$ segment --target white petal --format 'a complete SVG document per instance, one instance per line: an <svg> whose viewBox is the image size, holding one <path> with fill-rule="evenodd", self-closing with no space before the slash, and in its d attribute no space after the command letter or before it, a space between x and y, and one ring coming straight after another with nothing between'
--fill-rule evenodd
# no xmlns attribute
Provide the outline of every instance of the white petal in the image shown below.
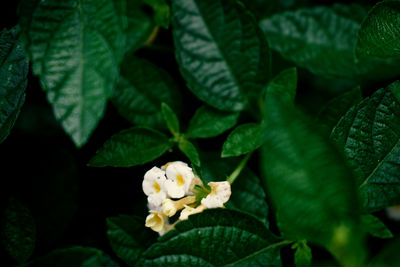
<svg viewBox="0 0 400 267"><path fill-rule="evenodd" d="M185 188L182 186L178 186L177 183L171 180L167 180L164 184L165 187L168 194L171 198L180 198L184 196L185 196Z"/></svg>
<svg viewBox="0 0 400 267"><path fill-rule="evenodd" d="M167 197L166 193L162 191L158 192L160 193L155 193L148 196L148 203L151 205L156 207L161 206L162 203Z"/></svg>
<svg viewBox="0 0 400 267"><path fill-rule="evenodd" d="M208 194L207 197L202 199L201 203L208 208L220 208L224 207L224 203L225 203L229 200L231 193L231 188L229 182L223 181L225 182L211 182L207 184L211 187L211 193Z"/></svg>
<svg viewBox="0 0 400 267"><path fill-rule="evenodd" d="M168 164L166 168L166 175L168 179L174 182L179 186L183 186L184 187L185 195L189 193L190 186L195 175L194 174L191 168L185 163L178 161L177 162L173 162Z"/></svg>
<svg viewBox="0 0 400 267"><path fill-rule="evenodd" d="M157 167L154 167L151 169L145 174L142 186L144 193L148 196L152 194L157 193L160 191L165 191L164 184L166 180L165 173L164 171Z"/></svg>

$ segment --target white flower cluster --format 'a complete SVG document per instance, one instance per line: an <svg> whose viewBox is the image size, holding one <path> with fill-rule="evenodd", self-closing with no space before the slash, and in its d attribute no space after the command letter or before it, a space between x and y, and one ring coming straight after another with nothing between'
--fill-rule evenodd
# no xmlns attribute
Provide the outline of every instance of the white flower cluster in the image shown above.
<svg viewBox="0 0 400 267"><path fill-rule="evenodd" d="M154 167L146 172L142 185L144 193L147 195L149 211L151 213L147 216L145 225L161 235L173 228L175 223L181 220L186 220L190 215L199 213L208 208L223 208L225 203L229 200L231 193L231 188L229 182L212 182L208 183L208 187L204 186L201 180L194 174L192 170L185 162L178 161L168 163L160 168ZM178 219L174 224L170 224L168 218L173 216L180 210L182 210Z"/></svg>

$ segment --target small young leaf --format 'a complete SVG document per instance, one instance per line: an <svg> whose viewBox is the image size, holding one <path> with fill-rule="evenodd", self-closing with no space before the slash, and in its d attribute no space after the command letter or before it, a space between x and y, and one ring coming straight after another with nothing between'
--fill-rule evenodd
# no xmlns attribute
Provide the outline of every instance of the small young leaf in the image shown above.
<svg viewBox="0 0 400 267"><path fill-rule="evenodd" d="M181 140L178 144L178 148L188 157L191 162L197 166L200 166L200 158L198 152L196 148L192 143L185 139L183 140Z"/></svg>
<svg viewBox="0 0 400 267"><path fill-rule="evenodd" d="M145 3L152 7L152 8L154 12L154 20L156 24L157 25L164 28L168 29L170 22L170 8L168 4L167 5L166 0L141 0Z"/></svg>
<svg viewBox="0 0 400 267"><path fill-rule="evenodd" d="M243 154L246 154L255 150L262 145L261 136L261 128L260 124L254 123L247 123L239 126L234 129L229 135L223 146L221 157L226 157L239 156Z"/></svg>
<svg viewBox="0 0 400 267"><path fill-rule="evenodd" d="M296 251L294 257L294 261L296 266L299 267L307 267L311 266L312 257L312 253L311 249L307 244L305 241L300 241L298 242L291 247L297 250Z"/></svg>
<svg viewBox="0 0 400 267"><path fill-rule="evenodd" d="M380 238L393 238L393 235L383 222L376 217L372 215L368 214L361 216L361 221L363 228L364 226L365 231L372 235L372 236Z"/></svg>
<svg viewBox="0 0 400 267"><path fill-rule="evenodd" d="M385 59L395 57L400 57L400 44L399 40L400 36L400 1L386 0L378 3L369 11L368 15L364 20L358 33L356 48L356 55L359 59L378 58Z"/></svg>
<svg viewBox="0 0 400 267"><path fill-rule="evenodd" d="M206 106L201 106L196 112L190 121L188 129L186 135L189 138L207 138L214 137L224 132L232 127L236 124L238 119L239 113L230 113L222 111L217 110L213 108Z"/></svg>
<svg viewBox="0 0 400 267"><path fill-rule="evenodd" d="M102 251L95 248L81 247L71 247L73 248L59 249L55 250L51 252L47 255L33 262L28 264L29 267L55 267L53 266L62 267L80 266L83 267L119 267L119 264L115 262L107 255Z"/></svg>
<svg viewBox="0 0 400 267"><path fill-rule="evenodd" d="M357 182L361 196L363 206L366 211L371 212L400 203L400 179L398 175L400 171L400 102L394 95L400 92L400 82L396 81L386 88L379 89L370 97L365 99L360 103L349 110L341 119L332 131L331 138L343 152L353 168L357 176Z"/></svg>
<svg viewBox="0 0 400 267"><path fill-rule="evenodd" d="M254 19L239 1L223 0L172 0L173 30L176 56L181 72L187 83L190 90L200 99L219 110L238 111L243 109L247 103L247 96L251 98L259 96L268 77L269 59L267 45L259 31Z"/></svg>
<svg viewBox="0 0 400 267"><path fill-rule="evenodd" d="M163 236L154 244L142 254L141 266L234 266L281 266L279 249L288 242L277 243L278 240L268 231L262 223L253 217L236 211L232 211L224 209L214 209L205 211L200 214L191 215L188 220L178 223L175 228Z"/></svg>
<svg viewBox="0 0 400 267"><path fill-rule="evenodd" d="M21 41L17 37L18 30L16 27L8 31L5 29L0 32L0 114L0 143L4 141L9 134L20 112L20 110L25 100L25 91L27 84L28 67L29 68L27 57Z"/></svg>
<svg viewBox="0 0 400 267"><path fill-rule="evenodd" d="M28 260L34 251L36 238L36 228L34 219L29 210L25 205L13 198L11 198L4 212L1 223L1 237L4 248L13 258L21 264Z"/></svg>
<svg viewBox="0 0 400 267"><path fill-rule="evenodd" d="M111 96L119 75L119 63L124 55L125 37L122 21L121 12L113 1L105 0L94 1L84 0L56 1L58 0L38 1L23 0L21 4L20 24L22 28L32 62L33 73L39 76L42 88L47 92L48 101L52 104L55 116L61 123L64 129L71 137L78 148L84 145L102 117L104 113L107 101Z"/></svg>
<svg viewBox="0 0 400 267"><path fill-rule="evenodd" d="M157 235L144 226L144 221L142 218L134 216L120 215L122 216L107 218L107 229L108 227L107 235L112 248L116 255L130 266L134 266L143 251L153 243L156 239Z"/></svg>
<svg viewBox="0 0 400 267"><path fill-rule="evenodd" d="M150 126L154 128L166 128L161 110L161 104L163 101L175 109L179 109L180 96L176 85L171 76L165 71L146 60L138 58L134 56L128 56L123 62L121 66L121 76L113 97L112 102L122 116L131 122L135 124Z"/></svg>
<svg viewBox="0 0 400 267"><path fill-rule="evenodd" d="M170 131L174 136L178 136L180 132L179 122L178 118L174 112L166 103L162 103L161 108L162 114L163 116L167 126Z"/></svg>
<svg viewBox="0 0 400 267"><path fill-rule="evenodd" d="M122 131L114 135L107 141L105 143L102 148L97 151L95 156L89 161L88 166L97 167L111 166L116 167L129 167L146 163L151 161L159 157L172 147L172 145L167 136L153 129L141 127L133 127Z"/></svg>

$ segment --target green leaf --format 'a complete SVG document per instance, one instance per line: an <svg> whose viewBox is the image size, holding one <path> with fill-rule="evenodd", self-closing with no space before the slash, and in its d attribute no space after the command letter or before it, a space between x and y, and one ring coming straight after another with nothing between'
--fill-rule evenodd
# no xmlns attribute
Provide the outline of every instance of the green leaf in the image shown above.
<svg viewBox="0 0 400 267"><path fill-rule="evenodd" d="M376 58L385 59L395 57L400 57L400 1L386 0L378 3L369 11L368 15L364 20L359 31L356 46L356 56L361 59Z"/></svg>
<svg viewBox="0 0 400 267"><path fill-rule="evenodd" d="M161 110L161 104L163 101L175 109L179 109L180 97L177 86L170 75L165 71L146 60L132 56L128 56L123 62L121 66L121 76L113 97L112 102L122 116L134 124L145 125L157 128L164 128L165 124Z"/></svg>
<svg viewBox="0 0 400 267"><path fill-rule="evenodd" d="M312 257L312 253L311 249L307 244L305 241L299 241L292 246L293 249L297 249L296 250L294 257L294 261L296 266L299 267L307 267L311 266Z"/></svg>
<svg viewBox="0 0 400 267"><path fill-rule="evenodd" d="M59 1L55 0L43 1L35 1L34 7L31 0L23 0L21 4L20 24L25 36L28 51L31 57L33 73L39 77L42 87L47 93L47 97L53 108L55 116L61 123L64 129L78 147L84 145L104 114L107 100L111 96L119 74L119 69L118 65L124 55L125 37L119 7L114 1L102 0L98 1L82 0Z"/></svg>
<svg viewBox="0 0 400 267"><path fill-rule="evenodd" d="M331 138L343 152L355 171L363 206L366 211L370 212L378 210L388 206L400 204L400 179L398 175L400 171L400 104L393 93L400 93L400 82L397 81L385 88L380 89L371 96L349 110L342 118L332 131Z"/></svg>
<svg viewBox="0 0 400 267"><path fill-rule="evenodd" d="M133 127L122 131L114 135L107 141L105 143L102 148L97 151L95 156L89 161L88 166L97 167L111 166L116 167L129 167L146 163L151 161L159 157L172 147L172 145L167 136L153 129L141 127Z"/></svg>
<svg viewBox="0 0 400 267"><path fill-rule="evenodd" d="M232 194L226 206L227 208L240 210L238 211L249 213L264 222L268 227L268 215L269 211L265 193L261 185L260 180L253 171L246 167L245 167L232 185ZM224 181L234 170L240 161L236 158L221 159L218 154L207 153L202 158L202 173L201 177L205 182L218 181Z"/></svg>
<svg viewBox="0 0 400 267"><path fill-rule="evenodd" d="M221 134L234 126L237 122L240 113L230 113L222 111L217 110L208 106L203 106L196 110L194 115L190 121L188 129L186 135L189 138L208 138L217 136Z"/></svg>
<svg viewBox="0 0 400 267"><path fill-rule="evenodd" d="M14 124L18 117L21 108L25 100L25 91L27 84L28 67L29 68L27 57L21 41L17 38L18 30L16 27L10 30L3 29L0 33L0 143L4 141L9 134Z"/></svg>
<svg viewBox="0 0 400 267"><path fill-rule="evenodd" d="M225 142L222 149L221 157L226 157L239 156L243 154L246 154L255 150L262 145L261 134L261 128L260 124L254 123L247 123L238 126L230 133Z"/></svg>
<svg viewBox="0 0 400 267"><path fill-rule="evenodd" d="M361 102L362 98L362 93L359 86L351 90L346 92L330 100L320 111L317 117L317 122L321 124L326 125L329 129L331 131L333 127L337 124L340 119L352 106Z"/></svg>
<svg viewBox="0 0 400 267"><path fill-rule="evenodd" d="M360 233L355 226L358 222L359 209L355 182L340 153L334 149L330 142L318 133L308 119L303 116L292 104L287 101L278 90L268 90L265 103L265 125L264 132L265 144L262 150L262 168L264 175L266 188L276 208L277 219L279 228L284 237L291 240L307 240L324 246L328 249L343 263L359 264L362 259L362 250L359 237Z"/></svg>
<svg viewBox="0 0 400 267"><path fill-rule="evenodd" d="M186 81L189 88L199 99L220 110L237 111L242 110L247 104L247 97L258 98L268 77L269 59L267 45L259 31L254 19L248 11L238 1L222 0L172 0L173 30L176 57L182 74Z"/></svg>
<svg viewBox="0 0 400 267"><path fill-rule="evenodd" d="M361 222L366 232L370 234L375 237L382 238L393 238L393 234L391 232L381 220L380 220L375 216L368 214L361 216Z"/></svg>
<svg viewBox="0 0 400 267"><path fill-rule="evenodd" d="M82 247L71 247L73 248L59 249L55 250L51 252L47 255L33 262L28 265L30 267L69 267L73 266L86 267L119 267L119 264L115 262L107 255L102 251L94 248Z"/></svg>
<svg viewBox="0 0 400 267"><path fill-rule="evenodd" d="M373 267L389 267L396 266L400 264L400 256L398 248L399 248L400 244L400 238L397 238L396 240L392 242L388 245L374 258L372 260L368 266Z"/></svg>
<svg viewBox="0 0 400 267"><path fill-rule="evenodd" d="M154 20L156 24L157 25L162 27L168 29L170 22L170 8L168 4L167 4L165 0L141 0L145 3L151 6L154 12Z"/></svg>
<svg viewBox="0 0 400 267"><path fill-rule="evenodd" d="M270 47L281 54L284 58L292 61L299 66L303 67L315 74L324 76L330 78L337 78L355 80L357 81L363 79L369 80L393 77L398 74L399 70L395 67L398 63L370 61L360 63L356 63L354 57L354 52L357 35L362 18L366 15L366 11L364 7L355 4L349 5L336 4L331 7L320 6L309 8L303 8L274 15L261 21L260 25L265 34Z"/></svg>
<svg viewBox="0 0 400 267"><path fill-rule="evenodd" d="M170 131L174 136L178 136L180 132L179 122L178 118L175 113L166 103L162 103L161 105L161 109L164 120L167 126Z"/></svg>
<svg viewBox="0 0 400 267"><path fill-rule="evenodd" d="M10 198L8 205L4 212L1 224L1 237L3 245L8 254L21 264L28 260L34 251L36 238L36 227L34 219L26 206L14 198Z"/></svg>
<svg viewBox="0 0 400 267"><path fill-rule="evenodd" d="M224 209L215 209L213 210L207 210L200 214L190 216L188 220L178 223L173 230L161 237L157 242L144 252L141 266L281 266L279 250L286 242L277 243L277 239L268 231L262 223L251 216L241 213Z"/></svg>
<svg viewBox="0 0 400 267"><path fill-rule="evenodd" d="M290 69L283 70L270 81L267 86L267 92L271 90L275 92L280 94L282 99L283 99L289 103L294 103L296 94L297 84L297 69L295 68L288 68Z"/></svg>
<svg viewBox="0 0 400 267"><path fill-rule="evenodd" d="M117 217L107 218L107 229L108 227L107 235L112 248L116 255L130 266L134 266L143 251L155 241L157 235L144 226L144 221L141 217L134 216L121 215Z"/></svg>
<svg viewBox="0 0 400 267"><path fill-rule="evenodd" d="M178 148L188 157L191 162L197 166L200 166L200 158L197 150L195 146L189 141L185 139L181 140L180 140L178 144Z"/></svg>

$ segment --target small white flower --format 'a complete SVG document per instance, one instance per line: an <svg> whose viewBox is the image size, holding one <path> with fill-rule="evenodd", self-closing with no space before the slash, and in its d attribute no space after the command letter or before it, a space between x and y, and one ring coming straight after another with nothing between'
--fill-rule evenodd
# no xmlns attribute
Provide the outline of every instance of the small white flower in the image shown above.
<svg viewBox="0 0 400 267"><path fill-rule="evenodd" d="M184 220L188 219L188 216L195 214L200 213L206 209L207 208L203 205L201 205L195 208L189 207L191 206L184 205L185 208L182 211L180 215L179 220Z"/></svg>
<svg viewBox="0 0 400 267"><path fill-rule="evenodd" d="M190 193L190 186L194 177L194 174L191 168L187 164L180 161L177 161L166 164L163 168L165 168L166 175L168 179L165 181L164 185L166 189L169 196L173 198L180 198Z"/></svg>
<svg viewBox="0 0 400 267"><path fill-rule="evenodd" d="M149 215L147 217L145 222L145 226L150 228L154 231L156 232L160 232L164 230L165 226L166 222L167 224L167 219L166 215L161 212L151 210Z"/></svg>
<svg viewBox="0 0 400 267"><path fill-rule="evenodd" d="M224 207L224 203L225 203L229 200L231 193L231 187L229 182L225 181L221 182L209 182L208 184L211 188L211 192L204 198L201 201L202 205L203 205L207 208L220 208Z"/></svg>
<svg viewBox="0 0 400 267"><path fill-rule="evenodd" d="M386 208L386 212L389 218L395 221L400 221L400 205L396 206L394 206Z"/></svg>
<svg viewBox="0 0 400 267"><path fill-rule="evenodd" d="M146 172L142 185L142 187L144 192L148 197L149 206L150 204L154 210L158 208L154 208L160 206L163 200L165 200L167 196L165 186L166 177L165 176L165 171L161 170L160 168L154 167L153 168Z"/></svg>

